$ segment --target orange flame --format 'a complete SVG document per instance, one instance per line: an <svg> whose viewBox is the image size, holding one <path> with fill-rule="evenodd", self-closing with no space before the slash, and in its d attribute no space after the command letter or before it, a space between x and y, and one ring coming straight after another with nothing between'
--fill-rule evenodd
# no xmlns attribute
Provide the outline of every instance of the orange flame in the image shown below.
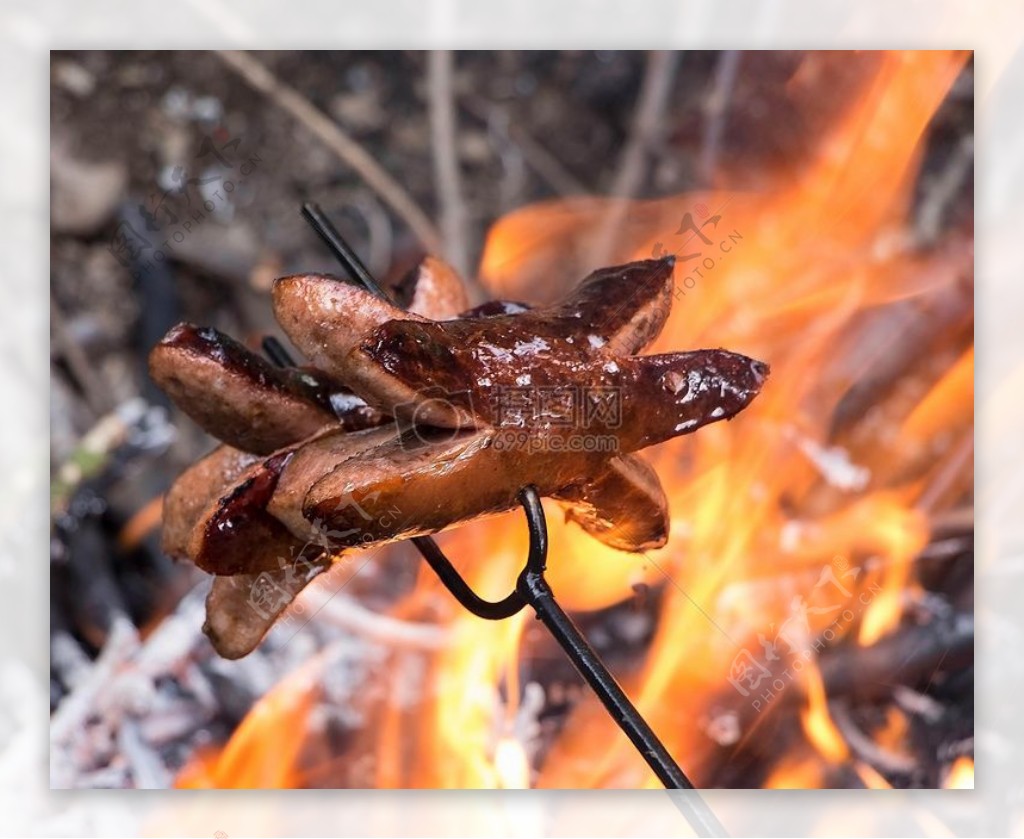
<svg viewBox="0 0 1024 839"><path fill-rule="evenodd" d="M855 769L867 789L891 789L892 785L876 770L868 764L859 761L855 765Z"/></svg>
<svg viewBox="0 0 1024 839"><path fill-rule="evenodd" d="M801 759L785 758L765 781L763 786L767 789L806 789L817 788L821 786L822 775L820 763L812 757L807 756Z"/></svg>
<svg viewBox="0 0 1024 839"><path fill-rule="evenodd" d="M288 788L300 785L295 763L303 741L302 736L317 687L309 678L310 673L299 671L283 681L256 703L240 725L223 751L213 749L200 751L176 778L175 788L221 788L244 789Z"/></svg>
<svg viewBox="0 0 1024 839"><path fill-rule="evenodd" d="M806 708L801 712L801 719L809 741L827 761L836 764L843 762L849 757L849 751L845 741L829 714L825 689L820 673L815 666L807 670L807 684L808 700Z"/></svg>

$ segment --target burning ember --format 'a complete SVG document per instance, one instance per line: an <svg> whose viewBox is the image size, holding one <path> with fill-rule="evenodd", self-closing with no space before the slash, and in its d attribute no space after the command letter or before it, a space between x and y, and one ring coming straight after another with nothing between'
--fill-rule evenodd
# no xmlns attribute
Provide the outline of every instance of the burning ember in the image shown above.
<svg viewBox="0 0 1024 839"><path fill-rule="evenodd" d="M926 152L935 116L970 57L967 53L930 51L807 56L785 85L780 112L760 119L787 123L792 149L729 149L708 190L654 199L564 197L514 209L490 227L475 278L493 300L522 301L535 311L575 293L580 279L608 266L657 265L671 278L672 312L646 353L658 356L716 347L770 365L771 377L737 419L634 446L659 478L668 500L667 540L630 554L596 538L558 500L544 499L549 539L547 580L651 726L698 787L973 787L973 723L958 720L955 734L932 735L926 722L942 715L932 694L973 661L972 591L967 577L950 572L950 532L970 531L973 520L973 231L965 226L919 232L916 209L929 189ZM360 641L319 647L259 697L236 725L193 750L173 781L178 788L659 788L658 779L526 609L503 621L484 621L459 606L428 566L402 544L348 556L309 585L284 612L238 634L233 612L210 608L208 631L218 651L231 659L246 655L277 619L266 646L289 644L314 617L334 622ZM531 545L522 515L516 512L472 521L437 537L473 591L495 601L512 590ZM242 543L229 515L202 542L173 518L197 493L169 494L164 533L216 578L215 597L232 575L245 582L265 531ZM161 348L203 360L231 356L235 345L212 333L178 331ZM258 375L275 383L254 410L295 420L296 384L268 364ZM394 345L429 354L431 331L390 311ZM330 338L316 332L305 347L284 318L281 325L318 368L304 371L318 389ZM301 456L335 416L304 399ZM216 468L193 473L192 489L252 466L218 450ZM457 304L427 296L409 310L441 321L464 308L460 287ZM374 402L354 404L353 428L372 429L389 420ZM477 514L460 515L447 491L422 506L440 509L435 530ZM164 388L193 386L173 377L177 355L157 377ZM376 361L392 375L385 386L405 385L382 349ZM259 439L261 459L284 444L273 436ZM384 471L375 488L387 493L402 480ZM654 363L630 348L617 363ZM389 574L396 580L385 598L373 586ZM195 409L209 418L223 398ZM314 294L304 285L294 296L307 304ZM460 405L451 406L451 428L459 428ZM304 494L287 514L305 515Z"/></svg>

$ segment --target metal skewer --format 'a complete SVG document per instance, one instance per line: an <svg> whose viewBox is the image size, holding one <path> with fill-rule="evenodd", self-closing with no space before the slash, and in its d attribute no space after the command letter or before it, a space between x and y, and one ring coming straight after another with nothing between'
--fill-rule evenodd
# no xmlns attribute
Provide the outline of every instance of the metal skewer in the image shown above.
<svg viewBox="0 0 1024 839"><path fill-rule="evenodd" d="M694 791L672 799L699 836L727 836L725 830L713 812L609 671L578 628L557 602L554 593L544 576L548 547L546 521L540 499L535 487L527 486L518 496L527 518L530 540L528 558L512 592L501 601L488 601L479 597L468 585L431 537L417 537L412 540L424 558L457 601L475 615L484 619L499 620L510 617L530 605L619 726L667 789ZM302 214L351 276L373 294L393 302L316 204L304 203ZM276 362L288 354L275 339L269 338L263 343L268 355Z"/></svg>

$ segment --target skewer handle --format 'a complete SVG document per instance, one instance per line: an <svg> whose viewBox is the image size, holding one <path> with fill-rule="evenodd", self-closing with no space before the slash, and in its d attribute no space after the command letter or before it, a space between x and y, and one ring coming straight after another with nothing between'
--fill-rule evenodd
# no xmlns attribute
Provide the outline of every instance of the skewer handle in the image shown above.
<svg viewBox="0 0 1024 839"><path fill-rule="evenodd" d="M487 601L476 595L430 536L411 540L456 600L474 614L485 619L500 620L518 613L528 602L616 722L667 789L692 791L682 796L673 796L673 801L699 836L720 837L728 835L713 812L617 682L571 619L559 605L544 576L548 547L546 521L540 498L535 488L531 486L522 489L519 498L526 513L530 534L530 548L526 566L518 578L515 590L500 602ZM351 276L372 293L386 300L390 298L316 204L304 203L302 214Z"/></svg>

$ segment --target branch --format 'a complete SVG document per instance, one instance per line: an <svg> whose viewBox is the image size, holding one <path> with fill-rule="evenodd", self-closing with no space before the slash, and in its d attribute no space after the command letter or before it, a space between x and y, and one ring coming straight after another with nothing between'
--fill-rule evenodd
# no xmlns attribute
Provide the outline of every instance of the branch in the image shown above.
<svg viewBox="0 0 1024 839"><path fill-rule="evenodd" d="M248 84L265 95L296 118L358 174L409 227L417 236L427 250L437 252L440 247L440 236L428 217L411 196L392 176L381 167L365 149L298 91L281 81L268 68L244 51L218 51L218 56Z"/></svg>
<svg viewBox="0 0 1024 839"><path fill-rule="evenodd" d="M441 210L441 223L444 245L443 254L462 277L468 276L469 264L466 230L466 210L462 195L457 155L456 126L452 79L454 61L452 52L447 50L431 50L428 57L428 100L434 160L435 183Z"/></svg>
<svg viewBox="0 0 1024 839"><path fill-rule="evenodd" d="M669 100L679 58L679 51L652 51L649 56L629 139L620 160L619 168L611 190L612 195L625 198L632 198L642 185L646 174L646 164L648 153L661 133L663 114Z"/></svg>
<svg viewBox="0 0 1024 839"><path fill-rule="evenodd" d="M628 141L620 159L619 167L611 188L611 195L617 199L611 202L596 240L602 249L595 265L605 265L615 254L620 242L620 234L632 199L642 187L647 175L647 158L662 129L663 114L670 98L679 58L679 51L652 51L648 57L647 65Z"/></svg>
<svg viewBox="0 0 1024 839"><path fill-rule="evenodd" d="M742 52L736 50L728 50L720 54L715 72L712 90L706 101L705 112L706 121L698 168L704 183L711 184L716 171L729 103L735 86Z"/></svg>

